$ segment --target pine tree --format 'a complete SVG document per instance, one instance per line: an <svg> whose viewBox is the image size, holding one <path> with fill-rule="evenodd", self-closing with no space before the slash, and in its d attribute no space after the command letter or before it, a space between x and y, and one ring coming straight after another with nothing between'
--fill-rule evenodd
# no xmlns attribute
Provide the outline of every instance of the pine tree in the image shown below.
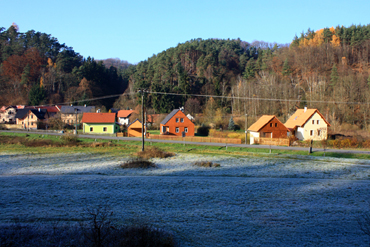
<svg viewBox="0 0 370 247"><path fill-rule="evenodd" d="M229 121L228 128L228 130L230 130L234 131L235 129L235 124L233 120L233 119L232 115Z"/></svg>
<svg viewBox="0 0 370 247"><path fill-rule="evenodd" d="M331 84L329 85L334 86L338 83L337 82L339 77L338 74L337 68L335 63L334 63L332 68L331 75L330 74L331 80L330 78Z"/></svg>
<svg viewBox="0 0 370 247"><path fill-rule="evenodd" d="M282 71L282 75L286 76L290 74L291 72L290 73L290 68L287 57L284 62Z"/></svg>

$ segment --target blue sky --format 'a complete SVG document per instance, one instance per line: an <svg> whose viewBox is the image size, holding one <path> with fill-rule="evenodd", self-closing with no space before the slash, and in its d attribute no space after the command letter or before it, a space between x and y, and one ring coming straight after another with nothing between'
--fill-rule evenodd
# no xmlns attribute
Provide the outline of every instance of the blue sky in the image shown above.
<svg viewBox="0 0 370 247"><path fill-rule="evenodd" d="M239 39L249 42L256 40L272 43L290 43L294 37L309 28L316 30L326 27L341 25L347 27L353 25L369 25L368 12L370 5L369 0L349 1L339 0L333 1L319 0L304 1L290 0L276 1L270 0L260 1L236 0L232 1L202 0L173 1L165 0L140 0L132 1L120 0L96 1L66 0L62 1L28 0L0 0L0 27L8 28L14 21L19 27L21 33L32 29L44 33L50 34L85 57L91 56L96 59L117 58L133 63L137 63L178 44L197 38Z"/></svg>

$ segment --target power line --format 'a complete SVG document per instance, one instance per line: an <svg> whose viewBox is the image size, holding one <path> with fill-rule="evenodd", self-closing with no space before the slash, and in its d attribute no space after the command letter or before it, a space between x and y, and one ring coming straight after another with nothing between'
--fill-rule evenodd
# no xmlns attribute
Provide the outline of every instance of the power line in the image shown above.
<svg viewBox="0 0 370 247"><path fill-rule="evenodd" d="M210 95L198 94L187 94L173 93L157 92L149 91L148 94L170 95L175 96L190 96L194 97L219 98L227 99L250 100L264 101L287 102L302 102L303 100L301 99L287 99L271 98L251 97L229 96ZM94 101L98 100L118 97L123 96L127 96L137 94L136 92L132 92L134 93L129 93L117 94L99 97L84 99L85 100L80 100L68 102L59 103L58 105L68 105L70 104L83 102L90 101ZM338 104L346 104L361 105L365 105L369 103L361 102L352 102L336 101L332 101L310 100L305 100L308 103L315 103ZM49 104L47 105L51 105L53 104Z"/></svg>

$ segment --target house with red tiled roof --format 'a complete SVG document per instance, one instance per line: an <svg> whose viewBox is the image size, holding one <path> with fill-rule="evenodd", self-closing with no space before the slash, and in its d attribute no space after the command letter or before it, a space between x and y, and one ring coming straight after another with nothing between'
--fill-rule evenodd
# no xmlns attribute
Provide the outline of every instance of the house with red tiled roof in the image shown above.
<svg viewBox="0 0 370 247"><path fill-rule="evenodd" d="M263 115L263 116L259 118L256 122L249 127L248 130L250 133L250 144L260 143L259 139L262 138L270 138L274 139L279 138L287 138L287 137L289 130L283 123L279 121L277 117L273 115Z"/></svg>
<svg viewBox="0 0 370 247"><path fill-rule="evenodd" d="M113 134L118 132L119 130L119 125L116 121L116 113L83 113L83 115L81 121L83 124L83 133L109 134Z"/></svg>
<svg viewBox="0 0 370 247"><path fill-rule="evenodd" d="M328 128L330 125L321 113L316 109L307 109L306 107L303 109L297 109L295 113L288 119L285 125L291 131L294 136L300 140L320 140L327 139Z"/></svg>
<svg viewBox="0 0 370 247"><path fill-rule="evenodd" d="M119 110L117 113L118 122L122 125L127 125L125 126L129 125L129 119L132 114L133 113L137 113L133 110Z"/></svg>

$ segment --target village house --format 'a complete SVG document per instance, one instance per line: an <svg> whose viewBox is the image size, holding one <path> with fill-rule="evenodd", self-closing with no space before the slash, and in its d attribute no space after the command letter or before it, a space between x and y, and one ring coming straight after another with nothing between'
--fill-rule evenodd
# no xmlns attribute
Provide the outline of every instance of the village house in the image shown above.
<svg viewBox="0 0 370 247"><path fill-rule="evenodd" d="M175 109L168 115L166 117L160 124L160 134L167 135L169 135L182 136L183 133L186 136L194 136L194 125L180 109Z"/></svg>
<svg viewBox="0 0 370 247"><path fill-rule="evenodd" d="M304 109L297 109L295 113L288 119L285 125L297 139L302 140L320 140L327 139L328 128L330 125L321 113L316 109L309 109L308 110L306 106Z"/></svg>
<svg viewBox="0 0 370 247"><path fill-rule="evenodd" d="M69 125L73 125L76 123L76 119L77 119L77 123L78 125L81 121L82 115L85 113L94 113L95 111L95 106L88 106L84 105L86 106L61 106L60 111L61 115L61 119L65 124Z"/></svg>
<svg viewBox="0 0 370 247"><path fill-rule="evenodd" d="M83 124L83 133L88 133L107 134L113 134L118 132L119 130L119 125L116 121L116 113L83 113L83 115L81 121Z"/></svg>
<svg viewBox="0 0 370 247"><path fill-rule="evenodd" d="M46 109L42 109L38 108L39 109L33 109L26 108L22 109L19 109L15 115L16 123L20 128L29 129L42 129L47 128L46 125L47 125L46 121L49 117L49 115Z"/></svg>
<svg viewBox="0 0 370 247"><path fill-rule="evenodd" d="M126 126L129 125L129 119L133 112L134 114L134 111L132 110L119 110L117 113L118 122L122 125Z"/></svg>
<svg viewBox="0 0 370 247"><path fill-rule="evenodd" d="M9 123L13 124L16 123L15 116L17 112L17 106L3 106L0 110L0 122L3 123Z"/></svg>
<svg viewBox="0 0 370 247"><path fill-rule="evenodd" d="M288 132L289 132L288 128L285 127L284 124L279 121L276 116L272 115L263 115L263 116L259 118L256 122L249 127L248 130L250 133L250 144L261 143L261 139L266 138L274 139L277 138L287 138Z"/></svg>
<svg viewBox="0 0 370 247"><path fill-rule="evenodd" d="M48 112L48 116L51 117L55 116L56 114L60 112L60 110L61 106L26 106L23 108L28 109L44 109Z"/></svg>

